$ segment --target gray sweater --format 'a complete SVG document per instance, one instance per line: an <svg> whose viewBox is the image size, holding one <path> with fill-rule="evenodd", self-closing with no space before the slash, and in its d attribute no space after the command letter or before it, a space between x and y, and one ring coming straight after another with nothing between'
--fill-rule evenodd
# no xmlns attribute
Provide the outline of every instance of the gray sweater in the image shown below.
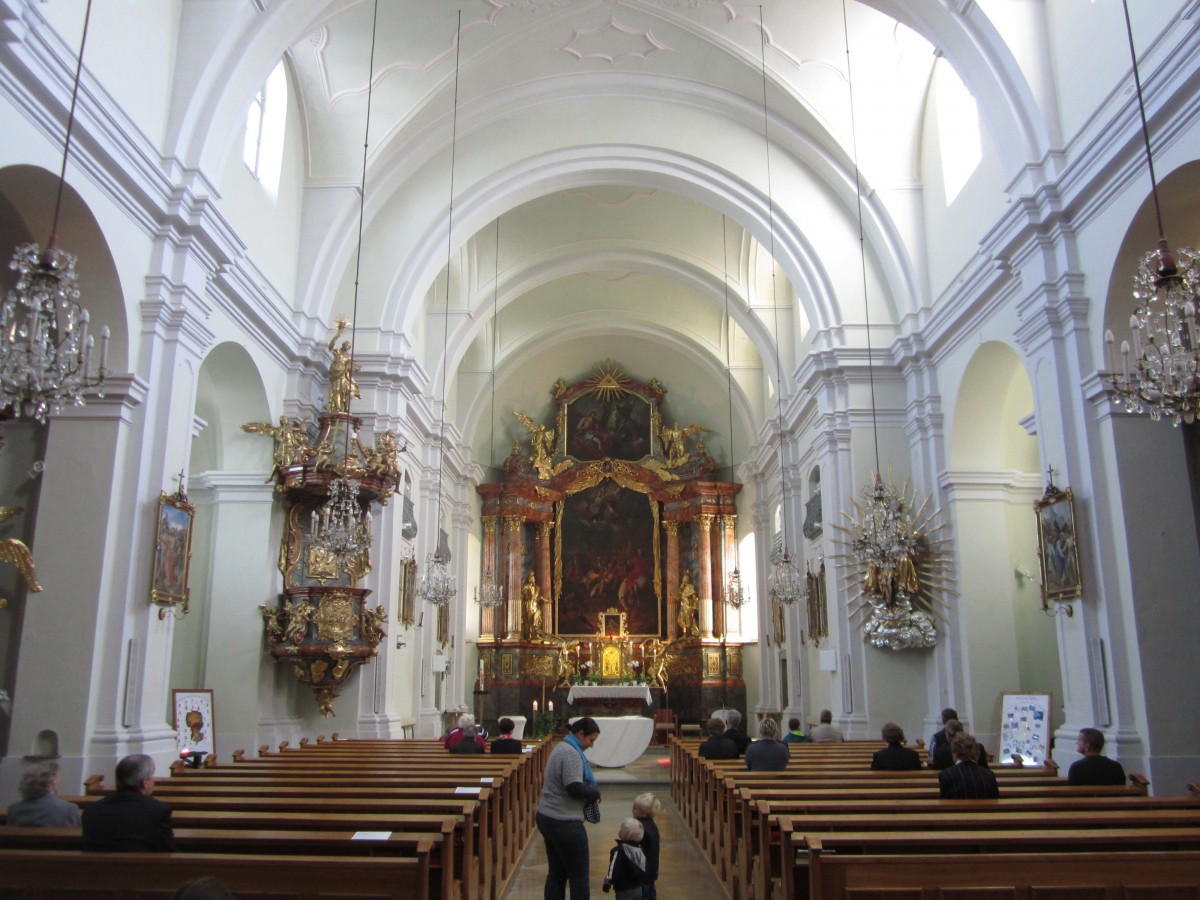
<svg viewBox="0 0 1200 900"><path fill-rule="evenodd" d="M563 740L554 748L549 758L545 774L543 791L538 805L537 812L550 818L583 821L583 808L585 800L599 798L600 794L596 787L585 783L583 760L578 750L572 745ZM572 784L579 784L584 790L584 796L572 797L566 786Z"/></svg>

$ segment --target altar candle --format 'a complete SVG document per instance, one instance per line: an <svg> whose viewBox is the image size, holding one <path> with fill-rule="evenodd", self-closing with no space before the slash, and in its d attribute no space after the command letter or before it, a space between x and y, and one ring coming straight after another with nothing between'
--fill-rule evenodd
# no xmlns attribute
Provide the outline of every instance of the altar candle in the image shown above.
<svg viewBox="0 0 1200 900"><path fill-rule="evenodd" d="M538 701L534 700L532 704L533 712L533 717L536 718L538 714Z"/></svg>
<svg viewBox="0 0 1200 900"><path fill-rule="evenodd" d="M552 700L547 703L548 712L553 713L554 709L554 705Z"/></svg>

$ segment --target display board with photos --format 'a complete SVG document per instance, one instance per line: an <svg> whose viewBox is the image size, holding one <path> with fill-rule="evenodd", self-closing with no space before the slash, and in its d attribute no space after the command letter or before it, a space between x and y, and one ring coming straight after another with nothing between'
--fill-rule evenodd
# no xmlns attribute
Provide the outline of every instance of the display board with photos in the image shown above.
<svg viewBox="0 0 1200 900"><path fill-rule="evenodd" d="M1007 693L1002 695L1002 702L997 763L1004 765L1015 765L1019 755L1022 766L1043 766L1050 756L1051 716L1051 694L1029 694Z"/></svg>

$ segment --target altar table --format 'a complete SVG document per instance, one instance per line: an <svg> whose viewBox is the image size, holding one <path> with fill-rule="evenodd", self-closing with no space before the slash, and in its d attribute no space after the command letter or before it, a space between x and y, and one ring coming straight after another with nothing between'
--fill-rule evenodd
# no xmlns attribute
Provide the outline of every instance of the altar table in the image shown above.
<svg viewBox="0 0 1200 900"><path fill-rule="evenodd" d="M641 756L647 748L653 735L654 722L650 718L639 716L622 716L618 717L593 717L600 729L600 734L593 746L584 752L591 765L609 768L623 767Z"/></svg>
<svg viewBox="0 0 1200 900"><path fill-rule="evenodd" d="M620 699L633 698L640 699L648 705L652 704L652 697L648 685L573 685L568 694L568 703L574 704L578 700L603 699Z"/></svg>

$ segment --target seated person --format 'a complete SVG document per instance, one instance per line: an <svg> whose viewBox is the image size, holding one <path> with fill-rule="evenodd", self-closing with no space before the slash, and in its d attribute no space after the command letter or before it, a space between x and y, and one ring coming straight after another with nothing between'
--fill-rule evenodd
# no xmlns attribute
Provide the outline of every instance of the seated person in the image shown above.
<svg viewBox="0 0 1200 900"><path fill-rule="evenodd" d="M498 720L499 736L491 742L491 754L519 754L523 752L522 741L512 736L516 723L510 718L504 717Z"/></svg>
<svg viewBox="0 0 1200 900"><path fill-rule="evenodd" d="M917 751L903 746L905 739L904 731L897 724L889 722L884 725L881 732L882 738L887 743L886 747L874 753L871 765L872 770L900 771L922 769L920 756Z"/></svg>
<svg viewBox="0 0 1200 900"><path fill-rule="evenodd" d="M943 709L941 713L941 720L943 728L932 735L928 747L929 760L932 760L938 749L944 745L947 751L949 750L949 740L946 734L945 726L951 719L958 719L958 715L955 709L947 707Z"/></svg>
<svg viewBox="0 0 1200 900"><path fill-rule="evenodd" d="M787 769L790 755L787 745L779 740L779 727L773 718L765 717L759 724L759 739L750 744L745 753L745 765L751 771L782 771Z"/></svg>
<svg viewBox="0 0 1200 900"><path fill-rule="evenodd" d="M796 717L789 718L789 733L783 737L783 743L792 743L811 742L810 737L804 733L801 727L801 720Z"/></svg>
<svg viewBox="0 0 1200 900"><path fill-rule="evenodd" d="M116 767L116 790L90 806L82 813L83 849L106 851L149 851L176 852L169 806L153 798L155 763L151 757L138 754L124 757Z"/></svg>
<svg viewBox="0 0 1200 900"><path fill-rule="evenodd" d="M1103 733L1093 728L1084 728L1079 733L1076 750L1084 756L1072 764L1068 771L1068 782L1072 785L1102 786L1106 785L1121 786L1126 783L1125 771L1120 763L1101 754L1105 741Z"/></svg>
<svg viewBox="0 0 1200 900"><path fill-rule="evenodd" d="M28 769L22 776L19 787L21 800L7 807L7 823L14 826L57 827L79 827L81 822L79 808L73 804L60 799L58 795L60 776L60 770L58 762L50 762Z"/></svg>
<svg viewBox="0 0 1200 900"><path fill-rule="evenodd" d="M844 742L844 736L841 730L832 725L832 712L828 709L823 709L820 714L820 724L810 732L810 741L815 742Z"/></svg>
<svg viewBox="0 0 1200 900"><path fill-rule="evenodd" d="M956 719L952 719L945 723L944 730L946 740L941 742L933 752L930 767L937 770L944 770L954 764L950 743L954 736L966 730L960 721ZM986 768L988 767L988 755L983 745L976 742L979 751L978 764Z"/></svg>
<svg viewBox="0 0 1200 900"><path fill-rule="evenodd" d="M748 735L741 729L742 717L739 711L734 710L730 710L727 714L726 720L727 726L724 736L733 741L737 747L739 756L744 754L751 741Z"/></svg>
<svg viewBox="0 0 1200 900"><path fill-rule="evenodd" d="M726 724L720 719L715 717L709 719L706 725L706 730L709 736L698 748L698 752L703 758L716 760L727 759L736 759L739 755L737 745L725 735Z"/></svg>
<svg viewBox="0 0 1200 900"><path fill-rule="evenodd" d="M944 799L997 799L999 794L996 776L988 769L978 764L980 751L974 737L964 731L959 731L951 740L951 749L955 761L953 765L939 773L940 796Z"/></svg>
<svg viewBox="0 0 1200 900"><path fill-rule="evenodd" d="M462 728L461 739L449 748L449 753L460 754L486 753L486 743L482 737L478 735L474 724L469 724Z"/></svg>
<svg viewBox="0 0 1200 900"><path fill-rule="evenodd" d="M486 742L486 732L476 725L475 717L468 713L461 714L457 722L457 727L449 732L443 740L443 744L448 751L453 748L463 737L463 729L468 725L475 726L476 730L475 733L477 738L482 741Z"/></svg>

